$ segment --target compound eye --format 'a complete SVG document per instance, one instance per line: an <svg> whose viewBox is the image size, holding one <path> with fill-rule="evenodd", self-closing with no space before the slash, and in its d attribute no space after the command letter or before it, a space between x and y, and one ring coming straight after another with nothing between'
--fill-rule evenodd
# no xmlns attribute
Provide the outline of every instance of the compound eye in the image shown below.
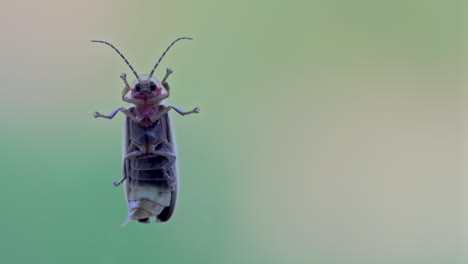
<svg viewBox="0 0 468 264"><path fill-rule="evenodd" d="M139 83L135 85L135 89L138 93L141 89L141 87Z"/></svg>
<svg viewBox="0 0 468 264"><path fill-rule="evenodd" d="M151 91L155 91L157 87L155 83L153 82L151 82L150 85L150 89Z"/></svg>

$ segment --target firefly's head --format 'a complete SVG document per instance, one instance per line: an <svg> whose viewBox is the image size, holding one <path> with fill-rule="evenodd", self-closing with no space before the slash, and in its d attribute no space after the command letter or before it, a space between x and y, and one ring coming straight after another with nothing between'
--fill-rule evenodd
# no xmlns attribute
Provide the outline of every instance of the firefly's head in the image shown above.
<svg viewBox="0 0 468 264"><path fill-rule="evenodd" d="M91 41L105 44L111 47L119 54L129 67L137 78L131 86L132 90L131 91L132 97L139 99L145 99L154 97L162 94L162 85L153 75L157 67L164 57L170 48L178 41L184 39L192 39L187 37L181 37L172 42L160 57L151 71L150 74L138 75L132 66L120 51L111 44L104 41L94 40Z"/></svg>
<svg viewBox="0 0 468 264"><path fill-rule="evenodd" d="M159 96L163 94L163 91L162 86L159 81L156 77L149 77L149 74L143 74L145 75L140 75L140 78L133 81L131 85L131 95L133 98L140 99L148 99L154 97Z"/></svg>

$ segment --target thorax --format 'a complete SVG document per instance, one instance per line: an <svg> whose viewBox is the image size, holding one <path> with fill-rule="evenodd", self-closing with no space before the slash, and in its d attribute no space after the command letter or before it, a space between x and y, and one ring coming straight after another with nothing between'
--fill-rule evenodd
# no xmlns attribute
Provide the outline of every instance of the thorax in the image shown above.
<svg viewBox="0 0 468 264"><path fill-rule="evenodd" d="M156 104L141 104L143 105L138 105L136 106L136 110L135 112L136 116L142 119L142 123L143 125L147 125L151 124L150 118L154 116L159 113L159 106Z"/></svg>

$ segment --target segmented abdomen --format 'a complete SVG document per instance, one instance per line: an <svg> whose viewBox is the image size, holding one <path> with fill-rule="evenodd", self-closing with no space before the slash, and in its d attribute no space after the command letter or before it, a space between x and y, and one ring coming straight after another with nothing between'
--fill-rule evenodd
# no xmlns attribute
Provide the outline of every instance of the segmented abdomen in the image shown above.
<svg viewBox="0 0 468 264"><path fill-rule="evenodd" d="M173 169L175 160L161 156L148 156L130 160L129 164L127 188L128 194L129 220L138 220L141 222L148 222L148 218L154 216L158 216L165 208L170 206L171 202L171 192L176 189L176 183Z"/></svg>
<svg viewBox="0 0 468 264"><path fill-rule="evenodd" d="M127 178L125 182L125 191L128 205L129 215L127 222L133 220L137 220L144 223L148 223L150 217L155 216L158 221L165 222L170 218L173 212L177 198L178 181L175 143L174 136L169 116L165 115L155 123L148 126L144 126L135 123L128 118L126 120L124 132L124 156L140 149L135 145L145 146L148 150L152 146L156 146L155 151L168 154L164 156L152 154L145 154L130 159L124 164L124 168ZM135 113L135 108L130 108L130 112Z"/></svg>

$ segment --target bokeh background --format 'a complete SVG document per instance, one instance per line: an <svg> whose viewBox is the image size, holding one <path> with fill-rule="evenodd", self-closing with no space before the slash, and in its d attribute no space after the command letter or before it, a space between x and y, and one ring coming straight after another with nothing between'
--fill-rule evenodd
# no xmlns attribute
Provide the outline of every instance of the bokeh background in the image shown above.
<svg viewBox="0 0 468 264"><path fill-rule="evenodd" d="M466 127L466 7L464 1L401 0L219 1L100 1L82 0L4 1L0 9L1 150L0 233L0 263L9 263L341 263L466 263L467 213L466 153L468 145L464 131ZM111 183L121 177L121 115L110 121L92 119L93 111L107 113L123 104L119 99L122 83L118 76L123 72L131 73L119 56L107 46L88 42L92 39L108 40L123 52L139 73L148 72L170 42L181 36L191 36L196 40L177 43L166 57L156 74L161 78L166 67L173 67L171 104L188 110L200 105L201 114L186 117L174 116L179 148L181 191L177 210L172 220L165 224L119 226L126 219L126 205L122 188L115 188Z"/></svg>

